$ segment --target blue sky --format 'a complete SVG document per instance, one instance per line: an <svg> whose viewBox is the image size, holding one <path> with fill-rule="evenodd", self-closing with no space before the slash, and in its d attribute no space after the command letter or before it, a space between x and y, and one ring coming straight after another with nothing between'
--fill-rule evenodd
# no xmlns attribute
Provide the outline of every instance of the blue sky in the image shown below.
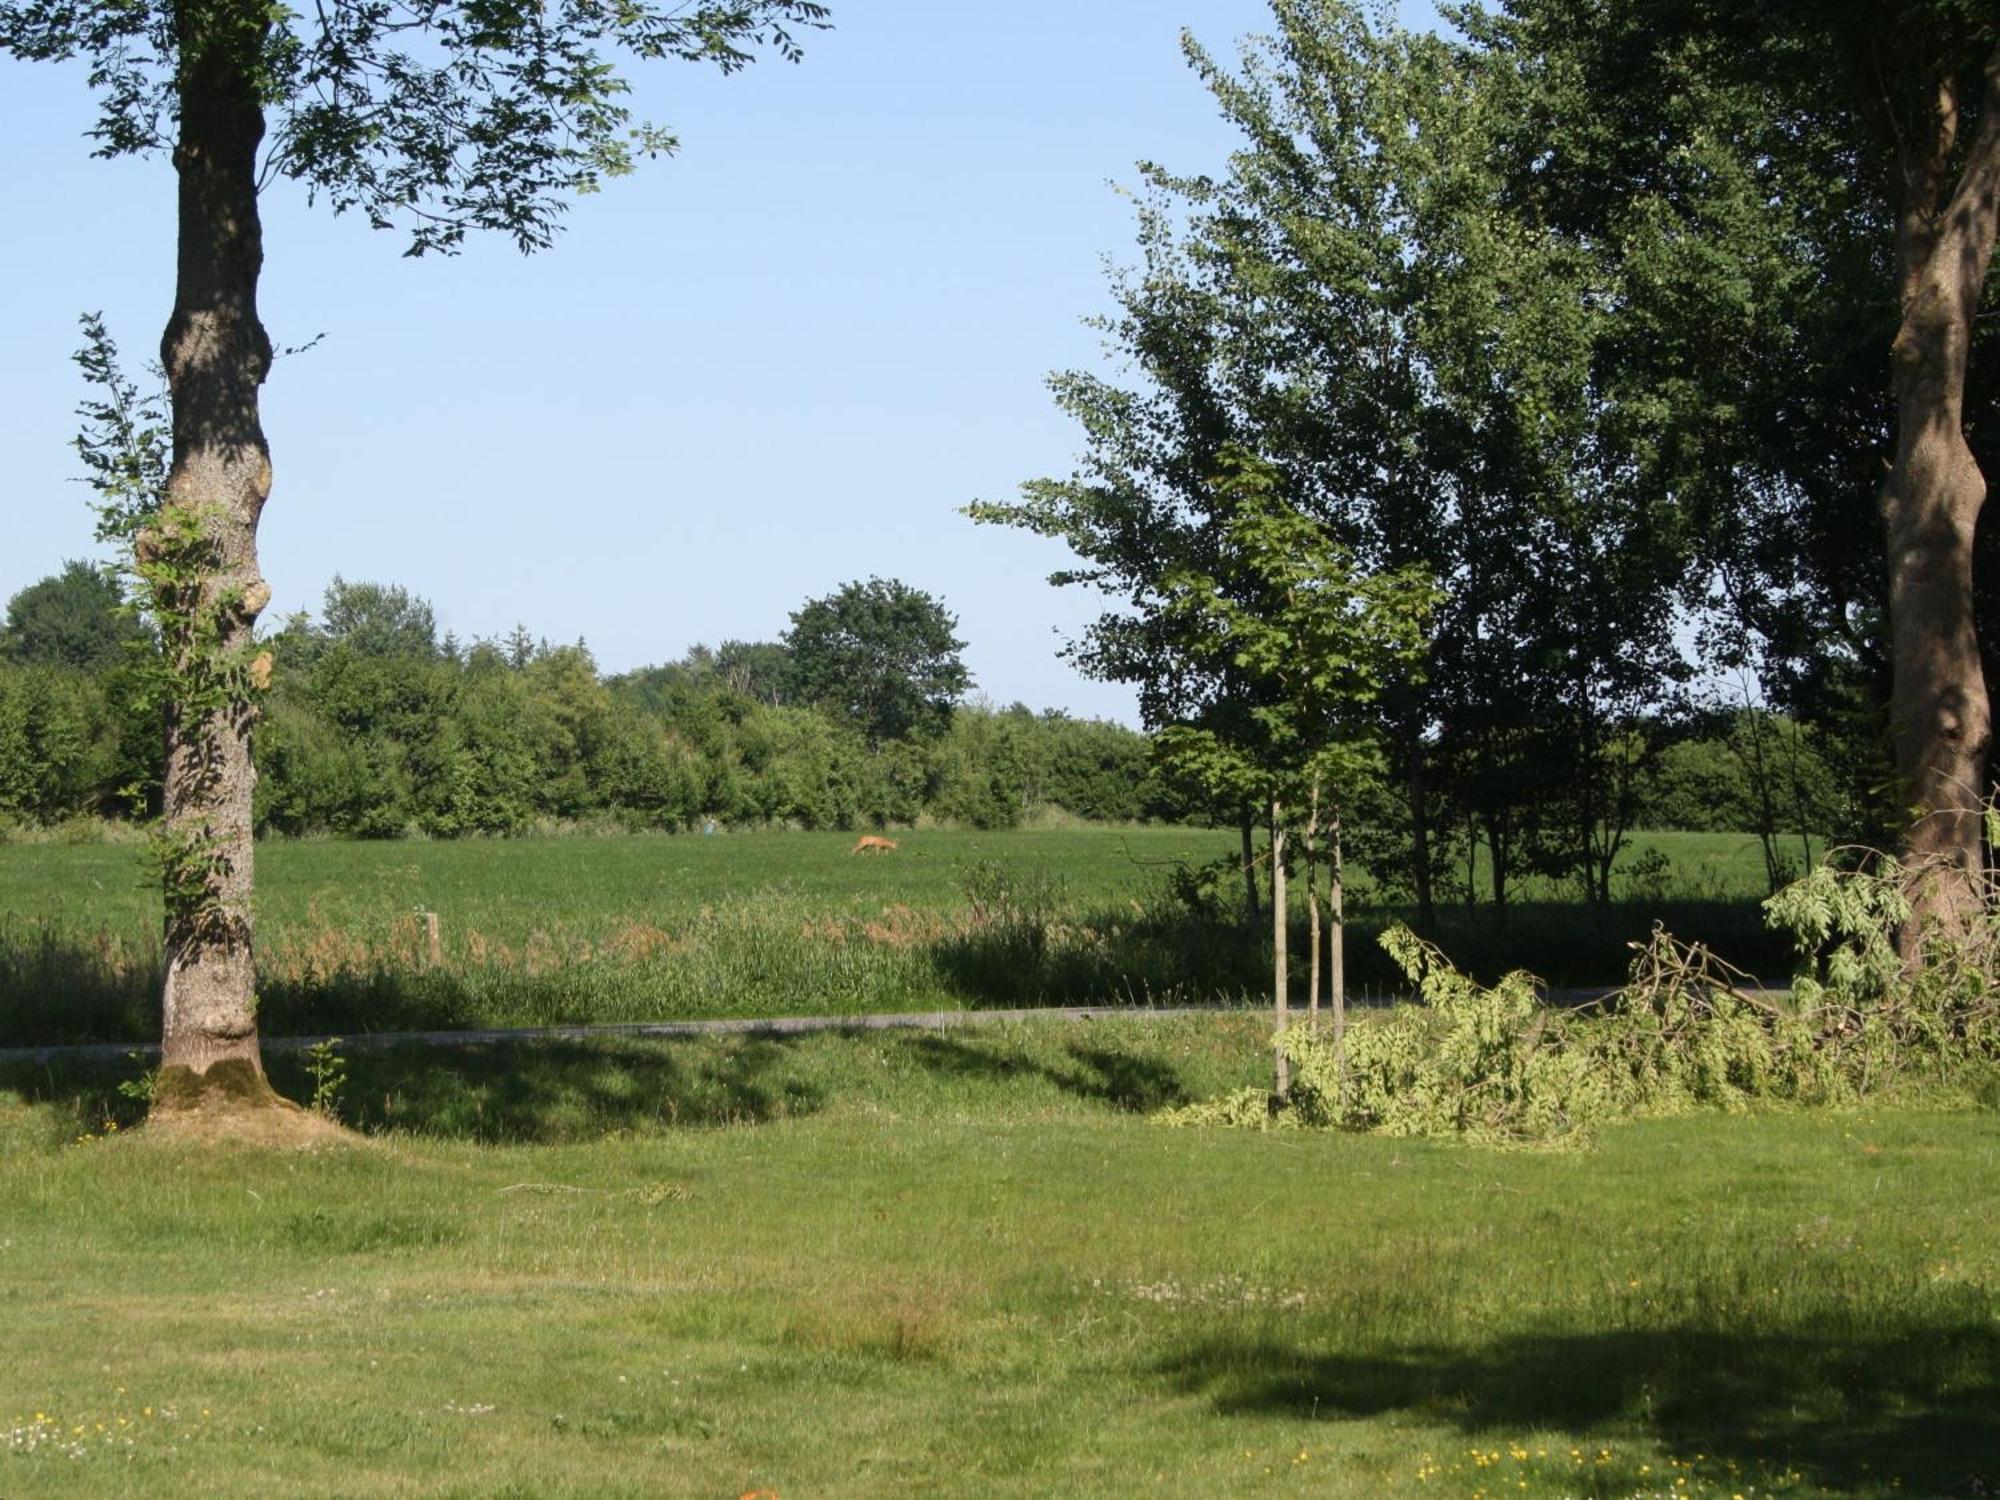
<svg viewBox="0 0 2000 1500"><path fill-rule="evenodd" d="M811 38L803 65L766 61L727 81L681 65L636 74L638 113L679 132L683 150L577 204L553 250L526 259L495 238L452 258L403 259L398 239L307 206L288 185L267 194L263 317L279 345L325 340L274 369L263 405L277 479L259 543L277 614L316 607L333 574L408 585L461 637L500 634L518 622L556 640L586 639L607 671L669 659L696 641L776 637L797 605L854 577L893 576L942 596L958 616L979 690L996 700L1131 720L1130 694L1077 676L1055 652L1095 610L1090 595L1046 586L1062 548L965 521L958 507L1072 467L1080 443L1043 387L1048 371L1099 362L1098 338L1081 320L1107 306L1103 260L1129 257L1135 160L1212 170L1232 144L1177 47L1182 25L1220 51L1268 23L1263 0L1024 0L1005 5L837 0L835 31ZM81 137L93 114L80 68L0 63L11 225L0 259L14 296L0 363L0 448L8 457L0 552L0 600L95 546L73 455L77 314L102 309L135 370L150 354L171 303L173 180L164 160L95 162ZM1410 0L1405 23L1428 20L1429 6Z"/></svg>

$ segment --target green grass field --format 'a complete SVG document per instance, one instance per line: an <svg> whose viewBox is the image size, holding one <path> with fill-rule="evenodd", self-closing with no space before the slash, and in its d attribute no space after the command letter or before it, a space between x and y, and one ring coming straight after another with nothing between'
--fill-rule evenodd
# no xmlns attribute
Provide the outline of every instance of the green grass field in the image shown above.
<svg viewBox="0 0 2000 1500"><path fill-rule="evenodd" d="M2000 1479L2000 1115L1987 1112L1707 1115L1614 1128L1589 1153L1504 1153L1369 1137L1162 1130L1140 1112L1257 1078L1265 1056L1257 1018L1021 1023L961 1032L357 1054L342 1096L345 1117L388 1136L310 1155L193 1151L102 1127L137 1110L109 1074L17 1067L0 1085L0 1494L11 1496L925 1496L1973 1496Z"/></svg>
<svg viewBox="0 0 2000 1500"><path fill-rule="evenodd" d="M1171 869L1227 855L1236 841L1224 831L1148 828L906 833L890 856L850 855L850 835L789 833L396 843L278 842L259 849L260 1004L271 1034L1093 1003L1177 1004L1260 995L1269 983L1264 934L1222 913L1194 915L1168 891ZM92 1039L140 1040L156 1032L159 901L133 845L0 844L0 1044ZM1627 862L1664 850L1669 870L1599 914L1526 886L1502 930L1488 908L1446 907L1437 936L1464 965L1486 974L1520 963L1561 984L1616 981L1629 943L1662 917L1686 937L1710 940L1748 966L1782 975L1784 954L1762 931L1752 898L1763 893L1763 869L1754 838L1666 833L1639 837ZM1361 908L1353 924L1349 969L1357 985L1382 989L1396 980L1372 938L1398 911ZM442 951L432 964L422 914L438 913Z"/></svg>

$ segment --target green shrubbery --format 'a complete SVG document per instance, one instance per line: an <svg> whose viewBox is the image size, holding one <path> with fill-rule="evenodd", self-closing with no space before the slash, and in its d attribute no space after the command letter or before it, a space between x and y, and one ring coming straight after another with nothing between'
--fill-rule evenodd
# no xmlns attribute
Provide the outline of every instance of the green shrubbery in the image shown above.
<svg viewBox="0 0 2000 1500"><path fill-rule="evenodd" d="M1932 938L1915 964L1906 967L1892 941L1910 908L1897 875L1823 866L1766 903L1767 920L1792 934L1802 961L1788 997L1759 991L1707 952L1658 931L1635 963L1629 984L1597 1005L1567 1012L1546 1007L1531 976L1517 971L1486 987L1456 970L1438 949L1399 927L1382 940L1419 990L1423 1001L1355 1024L1339 1046L1322 1030L1294 1029L1283 1040L1294 1069L1290 1096L1278 1107L1255 1089L1167 1113L1168 1123L1340 1127L1407 1136L1456 1136L1491 1143L1562 1142L1616 1119L1772 1102L1815 1106L1851 1103L1891 1090L1988 1089L2000 1056L2000 914L1991 911L1964 936Z"/></svg>
<svg viewBox="0 0 2000 1500"><path fill-rule="evenodd" d="M1003 829L1050 805L1087 821L1135 822L1167 812L1150 787L1148 739L1125 727L1014 708L961 707L917 737L876 742L823 704L772 700L753 679L719 669L711 652L620 677L602 677L587 649L517 639L464 646L436 637L426 607L395 590L348 584L329 592L329 625L294 620L267 642L277 664L256 736L256 827L264 835L364 837L508 835L557 826L683 830L706 824L847 829L934 820ZM0 650L0 825L49 826L77 816L126 817L156 803L161 722L142 688L144 644L105 662L82 665L19 661ZM370 606L351 621L339 609L353 595Z"/></svg>

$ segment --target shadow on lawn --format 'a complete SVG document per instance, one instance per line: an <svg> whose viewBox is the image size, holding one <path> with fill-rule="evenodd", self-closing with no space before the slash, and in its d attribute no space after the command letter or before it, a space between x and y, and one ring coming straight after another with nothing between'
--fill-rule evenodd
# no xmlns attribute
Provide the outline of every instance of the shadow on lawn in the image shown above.
<svg viewBox="0 0 2000 1500"><path fill-rule="evenodd" d="M823 1089L793 1067L791 1042L784 1038L729 1038L698 1047L616 1042L507 1044L438 1048L357 1049L340 1054L347 1067L335 1112L347 1126L371 1134L392 1131L494 1144L547 1144L601 1139L609 1135L753 1123L814 1113L826 1103ZM108 1120L128 1129L146 1112L142 1095L120 1087L143 1077L146 1063L136 1058L117 1063L70 1060L0 1067L0 1087L27 1102L55 1105L58 1134L97 1130ZM315 1087L304 1055L287 1051L266 1056L273 1087L291 1099L309 1100Z"/></svg>
<svg viewBox="0 0 2000 1500"><path fill-rule="evenodd" d="M1618 1467L1618 1439L1645 1434L1685 1461L1698 1455L1764 1469L1796 1469L1833 1493L1881 1492L1895 1479L1902 1493L1941 1496L1992 1494L2000 1473L2000 1331L1970 1298L1964 1319L1937 1326L1858 1332L1824 1324L1764 1334L1695 1327L1508 1338L1483 1349L1412 1348L1371 1355L1304 1349L1273 1340L1213 1340L1189 1346L1157 1369L1183 1392L1205 1396L1219 1413L1342 1420L1407 1411L1460 1427L1468 1441L1511 1446L1541 1429L1563 1429L1613 1450L1612 1464L1592 1470L1593 1489L1649 1489L1659 1482Z"/></svg>
<svg viewBox="0 0 2000 1500"><path fill-rule="evenodd" d="M1110 909L1079 914L1006 916L949 933L932 944L931 958L942 984L969 1009L1117 1003L1178 1004L1269 993L1271 979L1268 924L1228 914L1195 913L1160 903L1137 913ZM1788 941L1768 928L1759 905L1748 901L1622 901L1600 909L1573 903L1524 903L1502 915L1488 908L1441 907L1425 935L1435 941L1460 969L1490 984L1512 969L1525 969L1556 986L1617 984L1627 975L1635 943L1643 943L1657 923L1772 981L1792 968ZM1359 910L1348 916L1345 977L1353 993L1385 994L1407 991L1407 982L1378 941L1392 923L1414 923L1415 912L1400 907ZM1308 945L1305 918L1296 915L1291 939L1294 981L1302 977Z"/></svg>
<svg viewBox="0 0 2000 1500"><path fill-rule="evenodd" d="M910 1054L933 1071L951 1078L998 1082L1036 1076L1071 1094L1121 1110L1143 1113L1189 1101L1178 1071L1162 1060L1071 1042L1064 1050L1063 1060L1053 1063L1031 1056L1020 1048L955 1036L928 1033L912 1037L907 1044Z"/></svg>
<svg viewBox="0 0 2000 1500"><path fill-rule="evenodd" d="M616 1133L756 1123L817 1112L825 1101L820 1087L790 1071L792 1044L785 1038L732 1038L697 1047L615 1042L510 1044L442 1048L408 1047L352 1053L339 1112L344 1123L368 1133L391 1130L493 1143L539 1143L592 1140ZM273 1083L293 1097L310 1097L311 1083L298 1053L272 1058Z"/></svg>

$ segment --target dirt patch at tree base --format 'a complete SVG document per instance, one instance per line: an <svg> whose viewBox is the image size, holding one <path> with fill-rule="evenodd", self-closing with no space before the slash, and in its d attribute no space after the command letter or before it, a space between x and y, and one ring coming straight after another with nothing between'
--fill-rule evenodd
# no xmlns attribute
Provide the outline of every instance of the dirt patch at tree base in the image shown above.
<svg viewBox="0 0 2000 1500"><path fill-rule="evenodd" d="M143 1128L149 1138L210 1144L237 1143L272 1149L317 1149L325 1146L362 1144L361 1138L319 1113L307 1110L276 1093L253 1061L239 1058L220 1060L201 1073L180 1064L160 1070L151 1107Z"/></svg>

